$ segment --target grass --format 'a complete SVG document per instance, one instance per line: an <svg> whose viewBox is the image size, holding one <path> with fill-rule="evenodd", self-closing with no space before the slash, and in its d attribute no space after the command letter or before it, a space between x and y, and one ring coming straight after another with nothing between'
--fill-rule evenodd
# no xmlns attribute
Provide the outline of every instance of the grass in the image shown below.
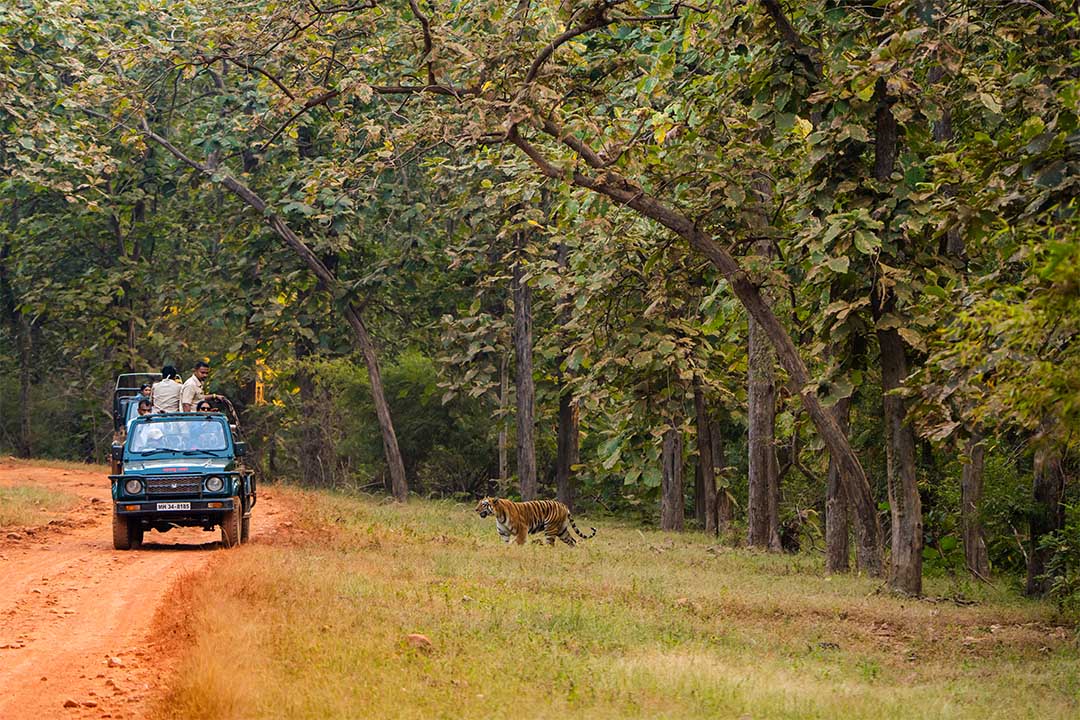
<svg viewBox="0 0 1080 720"><path fill-rule="evenodd" d="M1056 626L1052 607L985 586L966 587L976 606L902 599L879 593L879 583L865 578L825 576L818 557L770 555L718 548L702 535L643 532L628 526L602 524L596 538L575 548L503 545L490 518L483 522L462 504L415 501L404 507L331 495L291 491L302 533L274 545L254 544L217 556L205 574L177 588L177 605L188 609L171 629L185 635L183 658L155 715L166 718L475 718L556 715L579 718L877 718L1075 718L1080 710L1080 668L1075 630ZM942 580L928 582L927 595L955 593L957 588ZM412 648L405 639L420 632L433 642L429 651Z"/></svg>
<svg viewBox="0 0 1080 720"><path fill-rule="evenodd" d="M79 498L73 494L48 490L37 486L25 485L6 487L0 486L0 528L40 525L59 514L76 506L79 502Z"/></svg>

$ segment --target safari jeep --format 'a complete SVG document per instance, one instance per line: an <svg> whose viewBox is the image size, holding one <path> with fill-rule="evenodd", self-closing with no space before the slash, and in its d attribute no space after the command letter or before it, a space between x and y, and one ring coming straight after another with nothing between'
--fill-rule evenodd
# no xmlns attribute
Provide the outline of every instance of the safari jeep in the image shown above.
<svg viewBox="0 0 1080 720"><path fill-rule="evenodd" d="M221 413L156 413L131 420L124 443L112 446L113 461L120 469L118 474L110 475L113 502L113 545L118 550L134 549L140 545L147 530L166 532L176 527L201 527L208 532L220 526L223 546L232 547L249 539L251 511L256 501L255 479L251 470L244 467L245 443L236 441L227 418Z"/></svg>

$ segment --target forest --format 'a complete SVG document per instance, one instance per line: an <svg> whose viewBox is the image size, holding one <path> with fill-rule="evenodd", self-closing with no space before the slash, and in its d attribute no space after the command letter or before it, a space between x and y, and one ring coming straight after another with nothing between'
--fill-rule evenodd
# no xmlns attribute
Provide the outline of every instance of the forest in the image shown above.
<svg viewBox="0 0 1080 720"><path fill-rule="evenodd" d="M556 497L585 515L717 536L726 545L813 554L830 573L868 573L901 595L920 596L924 575L947 574L1009 585L1080 615L1080 130L1080 18L1075 2L616 0L499 3L492 0L175 0L11 0L0 5L0 442L5 455L104 462L112 436L109 403L116 374L211 362L208 389L233 399L262 477L395 498Z"/></svg>

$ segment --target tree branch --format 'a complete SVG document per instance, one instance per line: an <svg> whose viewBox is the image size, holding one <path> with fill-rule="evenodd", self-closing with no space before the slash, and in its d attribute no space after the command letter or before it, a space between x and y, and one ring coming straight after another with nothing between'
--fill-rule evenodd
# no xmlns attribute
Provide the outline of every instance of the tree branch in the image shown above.
<svg viewBox="0 0 1080 720"><path fill-rule="evenodd" d="M762 4L773 21L782 38L797 58L811 74L815 78L821 78L821 70L814 58L814 49L802 41L777 0L762 0Z"/></svg>
<svg viewBox="0 0 1080 720"><path fill-rule="evenodd" d="M268 72L264 69L255 65L244 62L234 57L228 58L235 64L252 72L258 73L264 76L282 91L287 96L292 100L296 99L294 95L289 91L279 79Z"/></svg>
<svg viewBox="0 0 1080 720"><path fill-rule="evenodd" d="M424 57L428 59L426 63L428 79L428 85L433 86L437 84L433 61L431 59L431 54L433 49L433 45L430 27L430 20L426 15L422 13L416 0L408 0L412 11L420 23L422 27L424 46Z"/></svg>

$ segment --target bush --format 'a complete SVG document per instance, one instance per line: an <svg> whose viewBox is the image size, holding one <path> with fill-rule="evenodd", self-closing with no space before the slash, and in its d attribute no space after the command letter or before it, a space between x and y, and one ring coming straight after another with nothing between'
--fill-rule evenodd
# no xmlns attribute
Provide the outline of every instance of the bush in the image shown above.
<svg viewBox="0 0 1080 720"><path fill-rule="evenodd" d="M1080 621L1080 504L1066 505L1066 522L1062 529L1047 534L1039 541L1040 548L1049 551L1050 555L1046 565L1046 572L1041 579L1047 581L1049 589L1048 595L1057 605L1059 610L1075 621Z"/></svg>

